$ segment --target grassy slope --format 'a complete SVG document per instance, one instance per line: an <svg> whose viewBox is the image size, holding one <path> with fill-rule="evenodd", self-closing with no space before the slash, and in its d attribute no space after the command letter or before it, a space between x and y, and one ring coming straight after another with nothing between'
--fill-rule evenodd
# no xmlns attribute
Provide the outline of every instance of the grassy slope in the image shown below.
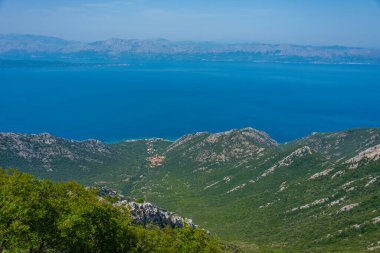
<svg viewBox="0 0 380 253"><path fill-rule="evenodd" d="M299 250L323 251L328 250L335 251L341 248L343 252L364 250L380 236L379 226L371 223L371 219L379 216L379 185L377 181L370 187L364 187L372 178L380 175L380 162L363 165L355 170L349 170L347 165L337 164L338 159L349 158L361 151L380 142L377 128L367 130L354 130L333 134L319 134L282 146L282 152L275 151L263 157L260 161L250 160L242 166L235 166L236 162L219 165L200 165L189 163L182 164L178 160L179 154L175 154L173 160L167 160L165 166L140 183L148 189L135 191L135 194L142 194L150 200L191 217L198 223L214 231L225 240L253 242L262 245ZM272 174L254 184L248 183L249 179L254 179L280 159L287 156L299 147L304 145L312 146L318 152L294 160L293 164L279 169ZM293 212L288 211L324 198L328 198L325 203ZM338 214L338 210L344 206L353 203L361 204L351 212ZM329 175L313 180L308 180L312 175L326 169L333 169ZM344 201L335 206L329 207L330 203L345 196ZM231 189L245 183L245 187L234 192L226 194ZM336 171L346 171L343 176L331 178ZM356 180L348 189L342 189L343 184ZM287 189L279 193L280 185L286 181ZM369 223L358 229L349 227L361 223ZM207 170L194 172L198 167L207 167ZM232 178L228 183L222 180L225 176ZM209 188L204 188L221 180L217 184ZM327 160L325 154L333 154ZM352 187L356 188L347 192Z"/></svg>
<svg viewBox="0 0 380 253"><path fill-rule="evenodd" d="M186 136L174 144L162 140L125 142L109 145L110 155L103 156L100 163L89 159L82 161L54 160L55 174L45 170L29 171L42 177L48 177L56 179L76 179L85 184L95 183L108 185L125 193L143 197L163 207L176 211L182 215L193 218L195 222L209 229L225 240L237 242L249 251L279 248L289 251L303 251L324 252L328 251L359 252L368 248L380 238L379 224L373 224L372 219L379 216L380 203L379 198L380 187L379 180L369 186L365 187L372 177L380 176L380 162L363 163L356 170L351 170L343 162L369 147L380 143L380 129L358 129L332 133L319 133L279 146L270 139L249 129L229 132L221 135L214 135L206 133ZM27 170L32 167L38 165L38 161L31 163L11 154L0 151L0 160L7 166L15 166ZM271 167L303 146L309 146L313 151L290 157L289 165L277 166L275 171L262 178L259 177ZM167 157L162 167L150 168L146 158L154 154L161 154ZM338 213L342 206L359 202L359 206L348 212ZM289 211L325 198L329 198L324 202L301 210ZM311 175L331 168L328 174L310 181ZM331 202L346 197L341 203L330 207ZM341 176L331 177L338 171L345 171ZM238 186L242 186L231 193L227 193ZM94 153L93 158L99 160L99 156ZM353 228L354 224L359 224L361 228ZM154 152L148 150L153 144ZM258 182L249 183L250 179ZM280 191L281 184L285 190ZM349 186L343 186L352 181Z"/></svg>

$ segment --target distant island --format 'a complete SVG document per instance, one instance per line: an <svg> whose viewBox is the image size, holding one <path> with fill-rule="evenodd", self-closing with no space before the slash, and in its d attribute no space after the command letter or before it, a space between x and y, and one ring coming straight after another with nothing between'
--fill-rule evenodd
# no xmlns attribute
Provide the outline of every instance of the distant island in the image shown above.
<svg viewBox="0 0 380 253"><path fill-rule="evenodd" d="M127 60L145 59L154 60L185 60L208 61L240 61L294 63L329 64L380 64L380 49L336 46L308 46L284 44L240 43L199 42L187 41L171 41L164 39L139 40L135 39L111 39L102 41L88 42L70 41L54 37L30 35L0 35L0 59L15 60L29 60L78 61L82 62L101 61L108 61L119 62Z"/></svg>

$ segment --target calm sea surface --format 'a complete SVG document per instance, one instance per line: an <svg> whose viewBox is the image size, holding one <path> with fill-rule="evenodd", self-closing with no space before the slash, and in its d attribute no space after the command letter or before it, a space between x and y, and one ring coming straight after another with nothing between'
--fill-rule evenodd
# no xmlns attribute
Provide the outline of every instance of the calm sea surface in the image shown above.
<svg viewBox="0 0 380 253"><path fill-rule="evenodd" d="M160 137L175 139L187 133L201 131L219 131L250 126L267 132L278 141L283 142L307 135L315 131L332 131L350 128L380 126L380 66L358 65L311 65L256 63L214 62L183 63L179 62L160 62L126 66L40 68L18 68L0 69L0 131L25 132L30 133L49 132L62 137L78 139L95 138L105 141L113 141L133 138Z"/></svg>

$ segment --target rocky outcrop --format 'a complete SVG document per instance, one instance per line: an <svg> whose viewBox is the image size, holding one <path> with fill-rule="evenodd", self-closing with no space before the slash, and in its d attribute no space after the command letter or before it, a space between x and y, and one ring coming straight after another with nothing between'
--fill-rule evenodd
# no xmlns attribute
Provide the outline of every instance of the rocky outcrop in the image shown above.
<svg viewBox="0 0 380 253"><path fill-rule="evenodd" d="M47 159L55 157L64 157L72 160L81 159L83 158L74 152L75 149L80 149L85 150L89 153L98 154L109 154L110 151L107 145L98 140L92 139L81 141L70 140L56 137L48 133L34 134L4 133L0 133L0 150L10 151L23 158L28 159Z"/></svg>
<svg viewBox="0 0 380 253"><path fill-rule="evenodd" d="M81 161L97 163L102 163L102 158L112 155L110 147L98 140L92 139L82 141L68 140L54 136L48 133L34 134L6 133L0 133L0 157L13 157L13 159L22 159L30 163L39 163L48 170L53 170L53 163L58 160L75 161Z"/></svg>
<svg viewBox="0 0 380 253"><path fill-rule="evenodd" d="M115 205L124 206L130 209L132 216L133 220L137 223L146 224L153 223L158 225L162 227L169 226L173 228L177 227L181 228L186 226L197 227L193 223L191 219L181 217L173 212L170 212L164 209L158 207L152 204L147 202L141 203L137 203L134 201L123 200L115 203Z"/></svg>
<svg viewBox="0 0 380 253"><path fill-rule="evenodd" d="M189 159L201 164L208 163L225 163L232 162L237 160L241 161L247 158L253 159L262 157L266 152L278 148L278 143L270 137L267 133L251 128L246 128L242 129L235 129L218 133L208 133L202 132L188 135L176 141L168 148L167 152L180 152L180 156L186 159Z"/></svg>
<svg viewBox="0 0 380 253"><path fill-rule="evenodd" d="M297 149L287 156L283 158L268 169L263 172L260 176L255 179L257 180L251 180L250 183L255 183L267 176L274 173L277 169L283 167L287 167L293 164L293 163L296 159L304 157L308 155L311 155L313 152L309 146L305 146Z"/></svg>
<svg viewBox="0 0 380 253"><path fill-rule="evenodd" d="M361 152L357 155L350 159L345 162L346 164L350 164L350 168L357 168L360 162L364 160L375 161L379 160L380 158L380 145L376 145L376 146L369 148Z"/></svg>
<svg viewBox="0 0 380 253"><path fill-rule="evenodd" d="M110 189L106 187L99 188L99 195L103 200L105 196L119 199L113 204L116 206L123 206L127 208L131 211L132 218L134 222L142 224L149 225L153 224L158 226L163 227L169 226L173 228L177 227L180 228L187 226L194 228L199 226L194 225L192 220L187 218L182 217L173 212L170 212L164 209L158 207L148 202L139 203L134 200L125 197Z"/></svg>
<svg viewBox="0 0 380 253"><path fill-rule="evenodd" d="M287 145L303 146L307 145L312 149L321 154L326 158L331 161L335 163L344 161L359 153L376 145L380 144L380 128L369 128L367 129L353 129L344 131L334 132L318 133L314 133L308 136L292 142L288 143Z"/></svg>
<svg viewBox="0 0 380 253"><path fill-rule="evenodd" d="M339 209L340 210L336 213L348 212L355 208L355 207L359 206L359 203L352 203L354 204L350 204L343 207Z"/></svg>
<svg viewBox="0 0 380 253"><path fill-rule="evenodd" d="M341 231L348 229L357 229L355 233L349 233L346 242L360 238L356 233L362 230L362 242L377 238L375 234L380 223L376 217L380 216L377 206L380 175L379 164L380 129L347 130L335 133L318 133L294 142L279 145L263 132L250 128L217 133L198 133L188 135L174 142L156 139L126 141L112 144L104 144L94 139L80 142L61 139L48 134L33 135L7 134L0 134L0 166L23 154L32 161L41 161L41 157L47 157L54 172L42 174L41 178L49 176L61 181L61 170L67 174L67 179L86 180L85 185L109 186L115 189L122 190L134 196L143 196L158 203L166 203L173 210L181 210L184 214L195 217L202 225L221 224L213 228L218 233L222 232L231 233L231 228L238 232L243 231L240 238L247 238L253 241L262 236L262 230L266 237L279 244L273 233L273 221L277 221L283 235L289 234L307 242L308 238L303 235L316 233L319 239L328 236L336 240L341 240ZM99 199L130 210L132 221L147 227L196 227L191 220L142 200L125 197L107 188L101 188ZM102 164L77 162L72 161L81 155L83 159L94 159L101 160ZM67 152L72 152L73 158L62 158ZM44 169L39 166L34 166L36 174ZM358 163L357 170L349 169L350 165ZM89 170L84 172L78 165L85 165ZM57 161L67 167L57 167ZM361 241L354 241L352 246ZM232 222L232 226L225 222Z"/></svg>

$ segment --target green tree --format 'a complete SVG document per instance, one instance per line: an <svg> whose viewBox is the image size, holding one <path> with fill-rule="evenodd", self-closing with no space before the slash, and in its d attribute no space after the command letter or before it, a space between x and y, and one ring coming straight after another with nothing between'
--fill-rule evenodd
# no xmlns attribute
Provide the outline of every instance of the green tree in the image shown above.
<svg viewBox="0 0 380 253"><path fill-rule="evenodd" d="M87 189L74 182L62 183L54 183L47 180L41 180L29 175L12 170L8 171L0 169L0 251L40 253L49 252L112 253L141 252L174 253L178 252L193 253L203 252L208 253L226 251L220 243L202 230L189 227L173 229L169 227L161 229L157 226L149 229L131 222L130 213L127 208L113 206L112 201L98 197L95 191Z"/></svg>

